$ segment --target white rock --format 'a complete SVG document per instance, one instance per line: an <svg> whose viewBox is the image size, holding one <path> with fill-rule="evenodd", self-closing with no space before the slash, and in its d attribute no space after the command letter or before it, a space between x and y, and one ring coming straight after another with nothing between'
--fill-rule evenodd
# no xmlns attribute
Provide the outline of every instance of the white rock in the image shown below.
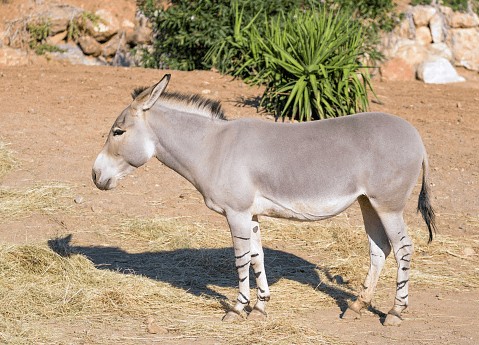
<svg viewBox="0 0 479 345"><path fill-rule="evenodd" d="M445 25L443 17L440 13L436 13L431 19L429 23L429 25L432 37L432 41L435 43L440 43L444 41L445 34L444 25Z"/></svg>
<svg viewBox="0 0 479 345"><path fill-rule="evenodd" d="M443 43L435 43L431 44L428 48L430 55L445 58L452 63L454 62L454 57L452 51L446 43L442 42Z"/></svg>
<svg viewBox="0 0 479 345"><path fill-rule="evenodd" d="M459 76L454 68L448 60L444 58L439 58L427 61L419 65L417 72L418 78L426 83L431 84L444 84L449 83L462 82L466 80L463 77Z"/></svg>

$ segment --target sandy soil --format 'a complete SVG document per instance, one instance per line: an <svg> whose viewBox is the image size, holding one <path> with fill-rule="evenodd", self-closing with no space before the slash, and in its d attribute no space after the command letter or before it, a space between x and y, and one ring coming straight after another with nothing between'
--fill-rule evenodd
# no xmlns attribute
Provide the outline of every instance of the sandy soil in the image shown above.
<svg viewBox="0 0 479 345"><path fill-rule="evenodd" d="M124 180L116 190L108 192L98 191L91 182L91 165L104 142L106 134L117 115L130 101L130 92L136 87L151 84L160 79L164 72L156 70L74 66L49 64L39 66L0 68L0 136L15 153L20 165L0 183L9 187L25 188L39 182L62 181L72 185L71 211L53 216L35 216L0 224L0 241L10 243L40 243L60 234L73 234L75 244L82 246L119 246L135 252L135 242L119 243L109 232L118 219L127 217L184 216L226 228L225 220L205 207L198 192L187 182L157 161L152 161ZM468 82L451 85L425 85L419 82L408 83L375 81L374 86L380 102L371 103L371 109L393 113L405 118L419 129L429 153L433 199L440 233L468 238L479 233L478 210L479 156L477 152L479 133L479 74L461 70ZM310 326L343 340L359 344L427 344L438 342L445 344L479 344L479 334L475 317L479 311L479 291L463 291L451 292L413 289L411 311L405 324L399 330L382 327L375 314L352 323L338 321L340 310L336 308L317 309L311 306ZM210 71L172 72L170 90L198 93L221 100L228 118L257 117L273 122L267 114L257 112L255 105L262 91ZM410 226L425 226L415 212L416 193L407 206L406 219ZM138 328L120 327L112 331L125 344ZM355 205L346 212L352 224L362 224ZM138 320L122 319L121 324L138 324ZM390 304L388 300L379 303L385 312ZM78 204L72 199L79 196L84 200Z"/></svg>

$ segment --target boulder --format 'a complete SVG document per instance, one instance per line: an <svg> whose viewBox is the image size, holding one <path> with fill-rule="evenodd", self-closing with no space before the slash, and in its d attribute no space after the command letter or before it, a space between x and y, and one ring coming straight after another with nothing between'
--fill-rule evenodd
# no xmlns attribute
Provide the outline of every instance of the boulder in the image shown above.
<svg viewBox="0 0 479 345"><path fill-rule="evenodd" d="M455 64L466 68L472 70L479 71L479 51L478 47L479 37L479 28L471 28L467 29L451 29L450 32L449 42L451 47L454 58Z"/></svg>
<svg viewBox="0 0 479 345"><path fill-rule="evenodd" d="M86 19L86 22L84 23L88 33L99 42L106 42L114 35L118 32L120 27L118 19L110 12L101 8L94 13L100 18L97 22L93 22L89 19Z"/></svg>
<svg viewBox="0 0 479 345"><path fill-rule="evenodd" d="M410 13L406 13L405 17L394 30L393 33L397 36L401 38L410 39L414 39L415 35L415 29L414 22Z"/></svg>
<svg viewBox="0 0 479 345"><path fill-rule="evenodd" d="M16 49L9 47L4 47L0 48L0 66L20 66L29 64L29 59L27 54L24 50Z"/></svg>
<svg viewBox="0 0 479 345"><path fill-rule="evenodd" d="M432 42L436 43L440 43L444 41L445 35L445 24L444 19L442 14L438 13L437 13L430 19L429 26L432 38Z"/></svg>
<svg viewBox="0 0 479 345"><path fill-rule="evenodd" d="M78 44L85 55L91 55L95 57L96 57L100 56L102 52L102 48L101 44L96 41L95 39L90 36L82 36L78 38Z"/></svg>
<svg viewBox="0 0 479 345"><path fill-rule="evenodd" d="M48 57L53 60L64 61L68 62L75 65L104 65L106 64L97 58L89 56L85 56L80 48L75 44L68 43L66 44L62 44L58 45L58 48L62 49L63 52L57 52L47 53Z"/></svg>
<svg viewBox="0 0 479 345"><path fill-rule="evenodd" d="M393 56L398 57L403 59L413 66L417 66L418 64L422 62L429 56L429 51L428 53L427 47L412 40L401 40L397 42L397 49Z"/></svg>
<svg viewBox="0 0 479 345"><path fill-rule="evenodd" d="M478 27L479 25L479 18L477 14L473 12L464 13L462 12L454 12L447 17L448 21L448 25L452 28L469 28Z"/></svg>
<svg viewBox="0 0 479 345"><path fill-rule="evenodd" d="M459 76L454 68L448 60L443 58L435 58L437 59L426 61L419 65L417 73L418 78L426 83L431 84L444 84L449 83L462 82L466 80L463 77Z"/></svg>
<svg viewBox="0 0 479 345"><path fill-rule="evenodd" d="M116 52L119 50L125 50L125 34L124 32L120 32L114 36L108 41L102 45L102 56L107 57L111 57L115 56Z"/></svg>
<svg viewBox="0 0 479 345"><path fill-rule="evenodd" d="M418 27L416 30L416 40L419 44L426 45L430 44L432 41L432 37L430 29L428 27L422 26L423 27Z"/></svg>
<svg viewBox="0 0 479 345"><path fill-rule="evenodd" d="M380 72L382 80L391 81L410 81L415 80L415 72L414 67L405 60L401 58L394 58L387 61L380 67Z"/></svg>
<svg viewBox="0 0 479 345"><path fill-rule="evenodd" d="M50 24L51 35L54 35L61 32L66 31L69 24L76 17L84 11L79 8L73 6L67 5L54 5L48 7L48 10L39 13L34 17L33 21L43 20L47 19Z"/></svg>
<svg viewBox="0 0 479 345"><path fill-rule="evenodd" d="M412 14L414 21L415 25L418 27L424 26L428 26L430 20L434 15L436 12L436 8L432 6L416 6L412 8Z"/></svg>
<svg viewBox="0 0 479 345"><path fill-rule="evenodd" d="M443 43L434 43L429 46L428 49L431 56L441 57L446 59L452 63L454 62L454 57L452 52L448 45L446 43L442 42Z"/></svg>
<svg viewBox="0 0 479 345"><path fill-rule="evenodd" d="M46 39L46 43L51 45L55 45L59 44L67 38L67 31L64 31L52 36L51 36Z"/></svg>

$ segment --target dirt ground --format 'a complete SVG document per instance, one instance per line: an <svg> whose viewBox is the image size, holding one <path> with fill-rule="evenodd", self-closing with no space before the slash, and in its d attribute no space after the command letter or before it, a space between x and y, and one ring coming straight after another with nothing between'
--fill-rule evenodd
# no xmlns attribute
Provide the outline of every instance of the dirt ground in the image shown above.
<svg viewBox="0 0 479 345"><path fill-rule="evenodd" d="M205 207L199 194L189 183L154 159L122 181L116 190L102 193L91 183L91 167L115 118L130 101L130 92L136 87L151 84L160 79L165 71L126 68L70 66L51 63L37 66L0 68L0 139L8 144L18 161L18 166L4 178L0 185L15 188L25 188L37 183L60 181L72 186L72 197L66 201L71 207L70 211L52 216L36 215L24 219L4 221L0 225L0 242L17 244L46 242L50 238L64 234L72 234L76 246L115 246L130 251L139 250L133 241L120 242L117 237L111 235L118 220L126 217L183 216L194 221L202 221L227 231L225 220ZM379 101L371 102L371 110L389 112L401 116L417 127L422 136L429 154L433 200L437 215L439 233L472 239L479 234L479 203L478 194L479 172L478 140L479 136L479 74L467 71L459 71L469 80L464 83L445 85L428 85L418 82L408 83L375 81L374 85ZM413 287L411 293L411 310L401 328L382 327L375 314L354 322L339 321L339 308L310 308L306 325L338 338L344 343L365 344L428 344L479 344L479 332L476 318L479 311L479 291L467 289L454 292L438 289L419 289ZM270 121L274 120L254 107L262 91L211 71L178 72L170 71L172 75L169 90L198 93L221 100L228 118L255 117ZM189 343L178 340L138 337L139 320L122 318L110 335L118 343ZM415 212L417 190L405 210L408 226L425 227ZM106 334L85 321L73 326L91 334ZM345 215L352 224L361 224L357 206L353 206ZM67 343L76 343L77 334L66 326L62 331ZM379 304L384 312L388 310L390 299ZM264 239L266 245L275 236L271 232ZM477 252L471 259L472 264L478 265Z"/></svg>

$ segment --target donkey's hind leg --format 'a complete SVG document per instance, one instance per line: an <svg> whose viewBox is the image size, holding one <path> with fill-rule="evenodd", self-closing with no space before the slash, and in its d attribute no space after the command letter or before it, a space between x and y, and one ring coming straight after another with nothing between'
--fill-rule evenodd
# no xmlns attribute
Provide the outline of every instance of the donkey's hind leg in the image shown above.
<svg viewBox="0 0 479 345"><path fill-rule="evenodd" d="M413 244L411 239L408 235L404 221L402 211L393 213L389 212L379 213L380 217L392 246L397 264L397 277L396 294L393 308L389 311L384 323L385 326L396 326L400 325L402 321L401 314L408 306L408 292L409 282L410 264L413 251Z"/></svg>
<svg viewBox="0 0 479 345"><path fill-rule="evenodd" d="M262 319L266 317L266 310L265 312L266 303L270 298L270 294L269 287L267 282L264 264L264 255L261 241L260 228L258 220L256 216L254 216L252 221L251 234L251 265L253 269L256 280L257 290L257 301L253 309L247 319Z"/></svg>
<svg viewBox="0 0 479 345"><path fill-rule="evenodd" d="M358 297L348 308L343 315L342 319L349 319L360 318L361 314L361 309L370 305L379 277L381 271L384 265L385 261L391 250L391 247L383 225L376 211L372 206L368 198L363 196L358 199L362 213L366 232L368 237L370 253L370 267L365 280L363 284L363 288Z"/></svg>

